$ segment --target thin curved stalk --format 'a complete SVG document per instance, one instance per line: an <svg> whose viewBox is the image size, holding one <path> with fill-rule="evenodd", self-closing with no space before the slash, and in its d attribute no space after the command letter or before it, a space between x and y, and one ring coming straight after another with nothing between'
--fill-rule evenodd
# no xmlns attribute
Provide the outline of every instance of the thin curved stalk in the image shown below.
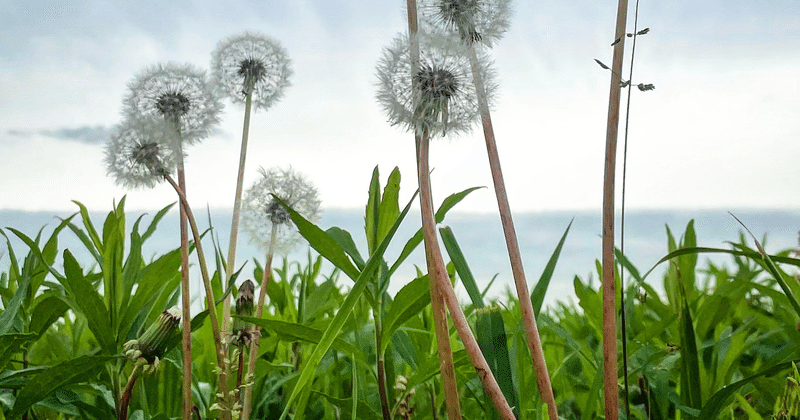
<svg viewBox="0 0 800 420"><path fill-rule="evenodd" d="M484 86L474 46L470 46L469 50L472 73L476 89L489 162L500 215L513 275L520 304L521 314L527 341L541 398L548 405L548 413L550 420L557 420L558 416L552 387L533 309L529 290L527 284L515 229L506 191L489 109Z"/></svg>
<svg viewBox="0 0 800 420"><path fill-rule="evenodd" d="M136 366L132 372L129 378L121 397L118 411L117 416L117 420L128 420L128 409L130 401L132 396L133 388L137 379L138 379L142 372L142 366Z"/></svg>
<svg viewBox="0 0 800 420"><path fill-rule="evenodd" d="M245 167L247 147L249 136L249 131L252 100L252 91L245 98L245 107L242 138L240 150L240 157L238 171L232 218L226 269L225 278L225 290L229 290L230 286L231 278L235 268L236 253L241 206L241 199L243 187L243 180ZM222 331L229 331L231 323L231 301L230 297L226 297L223 302L222 315Z"/></svg>
<svg viewBox="0 0 800 420"><path fill-rule="evenodd" d="M170 175L166 174L164 177L172 186L178 195L181 203L181 207L185 208L187 219L193 235L200 269L206 296L206 300L209 312L208 317L211 321L218 366L220 367L219 380L219 390L225 399L229 397L228 370L224 368L227 364L224 341L221 335L213 292L211 288L209 275L198 228L194 217L185 195ZM223 410L220 417L224 420L230 419L230 413Z"/></svg>
<svg viewBox="0 0 800 420"><path fill-rule="evenodd" d="M257 326L252 329L252 337L250 345L250 351L244 388L245 388L242 406L242 420L249 420L252 408L252 382L254 377L260 341L260 330ZM266 294L270 278L278 225L274 223L272 226L271 235L259 296L258 302L255 313L255 318L261 318L263 313L263 309L265 302Z"/></svg>
<svg viewBox="0 0 800 420"><path fill-rule="evenodd" d="M618 394L616 318L614 240L614 190L617 142L619 123L619 109L621 92L620 75L622 70L626 21L628 4L627 0L619 0L618 5L611 78L606 141L603 196L603 211L602 230L603 234L602 257L602 308L605 418L609 420L617 420L619 415L619 398Z"/></svg>

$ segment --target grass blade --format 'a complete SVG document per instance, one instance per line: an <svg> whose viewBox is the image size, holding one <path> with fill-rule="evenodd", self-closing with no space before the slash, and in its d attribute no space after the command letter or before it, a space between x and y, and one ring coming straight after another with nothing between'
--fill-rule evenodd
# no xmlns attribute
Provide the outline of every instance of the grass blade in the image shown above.
<svg viewBox="0 0 800 420"><path fill-rule="evenodd" d="M551 280L559 257L569 231L574 220L574 217L570 222L556 247L546 265L539 280L531 293L531 299L534 313L537 317L541 310L546 292L549 286Z"/></svg>

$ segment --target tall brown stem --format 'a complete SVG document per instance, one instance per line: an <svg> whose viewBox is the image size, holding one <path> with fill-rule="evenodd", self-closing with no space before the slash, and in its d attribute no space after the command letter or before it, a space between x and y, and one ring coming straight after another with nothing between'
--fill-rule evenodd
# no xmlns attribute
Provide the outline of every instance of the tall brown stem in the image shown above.
<svg viewBox="0 0 800 420"><path fill-rule="evenodd" d="M193 405L191 390L192 378L192 373L191 366L192 362L191 345L191 325L189 271L188 230L185 204L181 203L179 207L181 251L181 276L182 298L182 316L183 320L182 337L182 420L191 420L191 409ZM183 153L179 153L178 172L178 187L185 197L186 191L185 175L182 154Z"/></svg>
<svg viewBox="0 0 800 420"><path fill-rule="evenodd" d="M488 105L485 88L474 46L470 46L469 50L471 68L476 89L489 162L500 215L513 275L520 304L521 315L539 390L542 399L547 405L550 420L558 420L557 409L540 337L523 267L521 255L507 195Z"/></svg>
<svg viewBox="0 0 800 420"><path fill-rule="evenodd" d="M444 276L449 286L449 278L438 245L433 218L432 193L431 192L428 160L429 150L429 140L428 135L416 136L418 171L424 243L428 272L429 285L437 344L440 361L440 369L445 390L445 401L449 419L461 419L460 405L451 348L444 300L440 291L441 285L437 283L437 279Z"/></svg>
<svg viewBox="0 0 800 420"><path fill-rule="evenodd" d="M603 287L602 302L604 378L605 418L611 420L618 420L618 395L616 313L616 300L614 246L614 222L615 200L614 193L617 139L618 135L621 88L619 76L622 72L626 21L628 4L627 0L619 0L618 6L610 88L605 157L603 197L603 213L602 230L603 234L602 257L602 283Z"/></svg>

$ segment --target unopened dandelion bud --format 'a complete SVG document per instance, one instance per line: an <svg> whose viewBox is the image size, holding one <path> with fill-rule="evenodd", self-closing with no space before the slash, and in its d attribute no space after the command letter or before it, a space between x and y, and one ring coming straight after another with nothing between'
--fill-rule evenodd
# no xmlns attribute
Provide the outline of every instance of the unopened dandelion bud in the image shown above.
<svg viewBox="0 0 800 420"><path fill-rule="evenodd" d="M131 361L138 365L150 365L153 369L157 368L159 360L163 356L166 351L166 345L169 339L175 334L179 327L180 319L180 312L177 307L173 307L162 313L156 321L152 323L144 333L136 340L132 340L125 344L125 354Z"/></svg>
<svg viewBox="0 0 800 420"><path fill-rule="evenodd" d="M239 287L235 308L235 314L239 316L252 316L254 305L254 285L251 280L247 280ZM252 339L249 324L237 317L234 317L231 336L231 342L235 345L240 347L249 345Z"/></svg>

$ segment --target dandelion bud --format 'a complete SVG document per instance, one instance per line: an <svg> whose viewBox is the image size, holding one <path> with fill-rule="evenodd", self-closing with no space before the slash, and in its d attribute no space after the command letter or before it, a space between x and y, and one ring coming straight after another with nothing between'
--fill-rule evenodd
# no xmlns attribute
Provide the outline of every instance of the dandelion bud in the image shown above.
<svg viewBox="0 0 800 420"><path fill-rule="evenodd" d="M254 283L250 280L246 280L241 286L238 291L238 295L235 306L235 314L241 316L252 316L254 305ZM238 317L233 320L231 339L231 343L239 347L248 346L252 339L248 324Z"/></svg>
<svg viewBox="0 0 800 420"><path fill-rule="evenodd" d="M124 352L127 358L138 365L150 365L157 368L158 361L166 352L166 345L170 338L176 333L179 328L180 318L180 311L176 306L162 312L162 313L156 321L151 324L148 328L138 339L127 342L124 346Z"/></svg>

